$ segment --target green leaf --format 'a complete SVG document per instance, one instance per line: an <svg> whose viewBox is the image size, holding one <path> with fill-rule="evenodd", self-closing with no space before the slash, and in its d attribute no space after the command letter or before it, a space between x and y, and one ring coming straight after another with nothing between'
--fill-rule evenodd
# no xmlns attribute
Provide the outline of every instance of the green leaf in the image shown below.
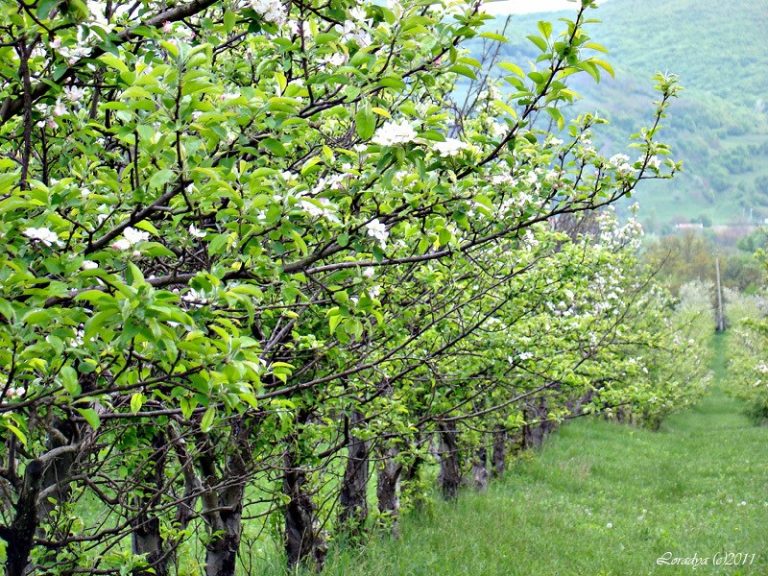
<svg viewBox="0 0 768 576"><path fill-rule="evenodd" d="M279 157L284 157L287 153L285 146L278 140L274 138L266 138L261 144L270 151L274 156Z"/></svg>
<svg viewBox="0 0 768 576"><path fill-rule="evenodd" d="M562 113L557 108L547 107L546 111L555 121L559 130L563 130L565 126L565 119Z"/></svg>
<svg viewBox="0 0 768 576"><path fill-rule="evenodd" d="M598 66L607 72L611 77L615 77L615 72L611 64L601 59L595 58L591 58L587 61L594 65Z"/></svg>
<svg viewBox="0 0 768 576"><path fill-rule="evenodd" d="M484 32L480 34L481 37L497 41L503 43L507 43L508 41L506 37L500 34L492 32Z"/></svg>
<svg viewBox="0 0 768 576"><path fill-rule="evenodd" d="M225 31L228 33L232 31L235 27L237 18L234 12L228 9L224 14L224 19L223 17Z"/></svg>
<svg viewBox="0 0 768 576"><path fill-rule="evenodd" d="M70 395L75 396L79 394L81 390L77 373L71 366L64 366L60 372L60 377L61 383L64 388Z"/></svg>
<svg viewBox="0 0 768 576"><path fill-rule="evenodd" d="M201 420L200 427L202 432L208 432L212 428L216 414L215 406L209 406L206 410Z"/></svg>
<svg viewBox="0 0 768 576"><path fill-rule="evenodd" d="M538 36L534 35L530 35L526 37L543 52L547 51L548 47L547 46L546 40Z"/></svg>
<svg viewBox="0 0 768 576"><path fill-rule="evenodd" d="M76 409L80 414L93 429L96 430L100 427L101 422L98 414L95 409L89 408L83 409Z"/></svg>
<svg viewBox="0 0 768 576"><path fill-rule="evenodd" d="M169 169L162 169L157 172L150 178L149 183L149 187L153 189L156 188L160 188L173 179L174 175L173 171Z"/></svg>
<svg viewBox="0 0 768 576"><path fill-rule="evenodd" d="M544 38L547 39L551 36L552 28L552 23L545 21L540 21L536 24L539 30Z"/></svg>
<svg viewBox="0 0 768 576"><path fill-rule="evenodd" d="M525 78L525 73L521 67L513 63L507 62L502 62L497 65L501 68L521 78Z"/></svg>
<svg viewBox="0 0 768 576"><path fill-rule="evenodd" d="M376 119L374 113L367 104L358 110L355 117L356 130L358 135L364 140L370 139L374 134L376 126Z"/></svg>
<svg viewBox="0 0 768 576"><path fill-rule="evenodd" d="M140 411L145 401L145 397L143 393L137 392L132 395L130 402L130 406L131 412L135 414Z"/></svg>
<svg viewBox="0 0 768 576"><path fill-rule="evenodd" d="M478 79L475 73L470 67L461 64L457 64L450 67L448 71L454 72L460 75L467 77L471 79Z"/></svg>
<svg viewBox="0 0 768 576"><path fill-rule="evenodd" d="M24 446L27 446L27 442L28 442L26 434L19 428L16 425L12 424L6 420L4 423L5 428L11 431Z"/></svg>

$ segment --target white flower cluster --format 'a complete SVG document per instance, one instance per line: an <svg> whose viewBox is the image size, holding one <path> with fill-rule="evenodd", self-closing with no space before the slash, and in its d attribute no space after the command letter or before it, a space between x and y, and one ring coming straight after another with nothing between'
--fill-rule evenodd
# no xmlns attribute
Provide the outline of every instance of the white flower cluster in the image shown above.
<svg viewBox="0 0 768 576"><path fill-rule="evenodd" d="M390 146L412 142L416 139L417 134L413 127L406 121L397 122L389 121L378 129L372 140L373 143L384 146Z"/></svg>
<svg viewBox="0 0 768 576"><path fill-rule="evenodd" d="M287 22L287 26L291 33L296 36L302 36L305 42L309 42L312 38L312 32L309 23L305 21L290 20Z"/></svg>
<svg viewBox="0 0 768 576"><path fill-rule="evenodd" d="M52 51L64 59L70 65L74 65L77 61L90 55L92 48L87 43L87 37L80 35L77 42L74 46L62 46L60 37L54 38L50 43L50 47Z"/></svg>
<svg viewBox="0 0 768 576"><path fill-rule="evenodd" d="M629 161L629 157L624 154L617 154L613 156L608 160L609 166L615 169L617 173L621 176L627 176L633 173L633 169Z"/></svg>
<svg viewBox="0 0 768 576"><path fill-rule="evenodd" d="M207 233L203 230L197 228L194 224L190 224L188 231L192 237L200 239L205 237Z"/></svg>
<svg viewBox="0 0 768 576"><path fill-rule="evenodd" d="M123 237L117 240L111 244L111 247L115 249L124 251L129 249L136 245L149 239L149 233L144 231L139 230L132 227L127 227L123 232Z"/></svg>
<svg viewBox="0 0 768 576"><path fill-rule="evenodd" d="M55 244L60 246L62 244L59 240L58 234L46 227L34 228L36 227L31 227L24 230L23 233L26 237L40 242L47 246L51 246Z"/></svg>
<svg viewBox="0 0 768 576"><path fill-rule="evenodd" d="M494 175L491 179L491 183L498 186L499 185L513 186L516 185L516 181L511 174L500 174Z"/></svg>
<svg viewBox="0 0 768 576"><path fill-rule="evenodd" d="M266 21L279 25L285 24L287 20L287 11L279 0L253 0L251 4L252 8Z"/></svg>
<svg viewBox="0 0 768 576"><path fill-rule="evenodd" d="M6 394L8 398L12 399L16 398L20 398L24 396L26 392L24 388L20 387L11 387L7 390Z"/></svg>
<svg viewBox="0 0 768 576"><path fill-rule="evenodd" d="M340 221L335 212L334 207L328 198L318 198L311 201L309 200L302 200L299 204L304 211L312 217L322 217L334 222L339 223Z"/></svg>
<svg viewBox="0 0 768 576"><path fill-rule="evenodd" d="M186 293L181 296L182 301L195 307L200 307L208 303L208 299L203 292L197 290L191 287Z"/></svg>
<svg viewBox="0 0 768 576"><path fill-rule="evenodd" d="M435 142L434 147L441 156L449 157L458 155L461 151L469 148L468 144L458 139L448 138L443 142Z"/></svg>
<svg viewBox="0 0 768 576"><path fill-rule="evenodd" d="M386 244L389 234L385 224L376 219L375 219L365 225L367 230L368 235L379 241L382 249L386 249Z"/></svg>
<svg viewBox="0 0 768 576"><path fill-rule="evenodd" d="M361 48L369 46L372 42L372 38L367 29L371 23L367 18L367 13L363 7L357 6L350 10L349 15L351 19L347 20L341 25L336 25L336 29L341 33L341 42L354 42Z"/></svg>

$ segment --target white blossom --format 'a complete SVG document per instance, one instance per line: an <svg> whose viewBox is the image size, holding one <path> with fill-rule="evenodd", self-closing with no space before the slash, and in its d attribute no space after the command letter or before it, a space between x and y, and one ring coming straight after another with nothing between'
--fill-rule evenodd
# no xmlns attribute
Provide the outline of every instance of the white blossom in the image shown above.
<svg viewBox="0 0 768 576"><path fill-rule="evenodd" d="M387 229L385 224L381 223L378 219L375 219L370 222L366 224L367 231L368 235L376 239L380 242L382 248L385 248L389 233Z"/></svg>
<svg viewBox="0 0 768 576"><path fill-rule="evenodd" d="M190 225L188 229L190 235L196 238L203 238L206 236L206 232L203 230L198 229L194 224L190 224Z"/></svg>
<svg viewBox="0 0 768 576"><path fill-rule="evenodd" d="M67 113L67 109L63 102L59 99L56 103L52 111L53 116L58 117L63 115Z"/></svg>
<svg viewBox="0 0 768 576"><path fill-rule="evenodd" d="M341 52L338 52L325 57L321 61L323 64L331 66L336 67L343 65L347 60L347 55Z"/></svg>
<svg viewBox="0 0 768 576"><path fill-rule="evenodd" d="M280 25L285 24L287 19L287 11L283 5L277 0L253 0L251 4L252 8L267 21Z"/></svg>
<svg viewBox="0 0 768 576"><path fill-rule="evenodd" d="M66 99L73 103L77 102L83 98L85 92L84 88L79 87L75 86L68 86L63 88L64 94Z"/></svg>
<svg viewBox="0 0 768 576"><path fill-rule="evenodd" d="M149 232L139 230L132 227L127 227L123 232L123 236L133 245L140 243L149 239Z"/></svg>
<svg viewBox="0 0 768 576"><path fill-rule="evenodd" d="M468 144L465 143L458 139L449 138L442 142L435 142L434 147L441 156L454 156L458 154L463 150L468 149Z"/></svg>
<svg viewBox="0 0 768 576"><path fill-rule="evenodd" d="M127 227L123 232L123 237L110 244L115 249L124 251L129 249L138 243L146 241L149 239L149 233L144 231L138 230L132 227Z"/></svg>
<svg viewBox="0 0 768 576"><path fill-rule="evenodd" d="M352 20L360 21L361 22L367 20L367 14L365 8L358 6L356 6L350 10L349 15Z"/></svg>
<svg viewBox="0 0 768 576"><path fill-rule="evenodd" d="M81 268L85 270L91 270L96 269L99 267L97 262L90 260L84 260L81 264Z"/></svg>
<svg viewBox="0 0 768 576"><path fill-rule="evenodd" d="M130 249L131 244L128 240L124 238L119 239L114 241L111 245L111 247L117 250L124 251Z"/></svg>
<svg viewBox="0 0 768 576"><path fill-rule="evenodd" d="M352 41L362 48L366 47L372 43L371 35L363 28L362 28L360 23L352 20L347 20L340 28L338 24L336 27L341 32L341 42L347 42Z"/></svg>
<svg viewBox="0 0 768 576"><path fill-rule="evenodd" d="M7 391L7 396L12 399L15 398L20 398L24 396L26 392L24 388L18 387L10 387Z"/></svg>
<svg viewBox="0 0 768 576"><path fill-rule="evenodd" d="M37 228L31 227L24 230L23 234L30 239L39 241L48 246L59 243L59 238L57 234L48 228L44 227Z"/></svg>
<svg viewBox="0 0 768 576"><path fill-rule="evenodd" d="M407 121L396 122L392 121L388 121L381 127L377 131L372 140L374 144L389 146L411 142L417 137L417 133Z"/></svg>

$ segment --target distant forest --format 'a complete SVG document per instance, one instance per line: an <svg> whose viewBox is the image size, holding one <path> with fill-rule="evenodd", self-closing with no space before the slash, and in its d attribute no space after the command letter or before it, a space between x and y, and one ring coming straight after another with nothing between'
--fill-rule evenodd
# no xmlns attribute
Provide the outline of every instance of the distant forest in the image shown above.
<svg viewBox="0 0 768 576"><path fill-rule="evenodd" d="M615 79L605 73L598 87L587 77L574 79L573 85L584 98L575 105L583 111L598 111L611 122L596 143L613 147L622 144L622 135L636 130L647 120L644 116L653 97L648 80L655 71L678 73L684 91L671 109L665 133L676 158L683 160L685 171L675 180L646 184L638 191L642 221L649 232L666 232L679 222L700 222L705 226L731 224L762 224L768 216L768 93L768 53L765 49L765 39L768 35L768 10L763 2L730 2L725 15L722 3L711 0L611 0L594 13L601 20L591 25L590 35L609 49L608 59L615 68ZM539 50L525 38L540 18L555 19L552 14L545 15L498 16L488 28L501 29L506 25L510 42L504 45L499 56L502 61L524 62L535 59ZM480 41L474 42L473 51L480 53Z"/></svg>

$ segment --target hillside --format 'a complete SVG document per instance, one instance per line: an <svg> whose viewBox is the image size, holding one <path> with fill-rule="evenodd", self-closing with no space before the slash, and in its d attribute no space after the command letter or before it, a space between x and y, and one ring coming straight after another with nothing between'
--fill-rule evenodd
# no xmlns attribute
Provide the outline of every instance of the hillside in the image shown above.
<svg viewBox="0 0 768 576"><path fill-rule="evenodd" d="M598 87L587 77L575 80L574 84L584 97L576 106L582 110L598 110L613 123L600 144L623 146L627 135L643 124L653 95L651 77L654 72L666 71L678 74L685 90L672 109L664 137L674 148L676 157L685 161L685 172L673 182L653 183L644 187L639 197L646 226L652 230L661 230L677 220L701 220L708 223L762 222L768 215L768 107L766 103L768 54L764 47L768 29L768 8L765 3L739 2L729 4L726 15L721 3L710 0L612 0L593 13L602 23L591 25L591 36L609 49L608 59L616 70L615 80L607 76ZM555 20L563 14L512 16L506 34L512 41L503 48L502 59L523 62L536 56L536 49L525 39L540 19ZM498 15L491 28L501 29L507 17Z"/></svg>

